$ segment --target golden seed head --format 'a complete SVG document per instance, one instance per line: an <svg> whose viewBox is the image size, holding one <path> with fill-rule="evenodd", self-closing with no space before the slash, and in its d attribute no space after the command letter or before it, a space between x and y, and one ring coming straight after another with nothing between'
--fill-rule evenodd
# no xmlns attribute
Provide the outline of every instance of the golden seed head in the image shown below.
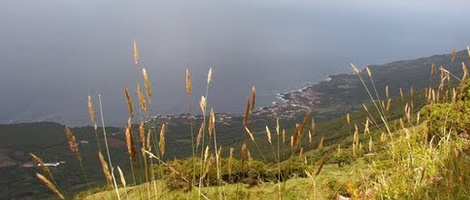
<svg viewBox="0 0 470 200"><path fill-rule="evenodd" d="M457 49L455 48L454 47L451 57L451 63L453 63L456 58L457 53Z"/></svg>
<svg viewBox="0 0 470 200"><path fill-rule="evenodd" d="M277 136L281 135L280 134L280 127L279 118L277 118L276 123L276 128Z"/></svg>
<svg viewBox="0 0 470 200"><path fill-rule="evenodd" d="M208 129L209 137L211 137L214 132L215 128L215 116L213 108L211 108L210 113L209 121L209 125Z"/></svg>
<svg viewBox="0 0 470 200"><path fill-rule="evenodd" d="M282 138L284 145L286 141L286 132L284 128L282 131Z"/></svg>
<svg viewBox="0 0 470 200"><path fill-rule="evenodd" d="M192 91L191 82L190 76L190 72L187 68L186 71L186 89L188 98L191 98Z"/></svg>
<svg viewBox="0 0 470 200"><path fill-rule="evenodd" d="M197 136L196 147L198 147L201 141L203 133L203 131L205 127L205 123L203 121L201 125Z"/></svg>
<svg viewBox="0 0 470 200"><path fill-rule="evenodd" d="M77 143L76 142L75 138L72 134L69 128L70 127L66 127L65 132L69 145L70 150L73 152L80 164L81 162L82 164L82 158L79 152Z"/></svg>
<svg viewBox="0 0 470 200"><path fill-rule="evenodd" d="M351 65L353 69L353 71L357 74L359 74L359 71L355 65L351 63Z"/></svg>
<svg viewBox="0 0 470 200"><path fill-rule="evenodd" d="M143 147L144 147L145 143L145 138L146 140L145 135L145 129L144 124L145 123L141 122L139 127L139 131L140 141Z"/></svg>
<svg viewBox="0 0 470 200"><path fill-rule="evenodd" d="M249 116L251 108L249 107L251 107L251 103L249 98L247 98L247 104L246 102L245 112L243 120L243 125L245 125L245 127L248 123Z"/></svg>
<svg viewBox="0 0 470 200"><path fill-rule="evenodd" d="M44 174L45 173L54 183L55 181L50 170L41 159L34 154L32 153L30 153L30 155L33 159L34 160L38 163L41 168Z"/></svg>
<svg viewBox="0 0 470 200"><path fill-rule="evenodd" d="M133 106L131 98L129 93L128 88L125 88L125 93L126 99L128 106L128 110L131 118L133 118Z"/></svg>
<svg viewBox="0 0 470 200"><path fill-rule="evenodd" d="M125 132L127 149L128 154L131 159L135 167L137 165L136 150L135 151L134 141L131 124L131 118L129 118L127 123Z"/></svg>
<svg viewBox="0 0 470 200"><path fill-rule="evenodd" d="M53 183L48 180L47 178L42 175L38 173L36 173L36 177L42 182L51 190L61 199L65 199L64 197Z"/></svg>
<svg viewBox="0 0 470 200"><path fill-rule="evenodd" d="M212 68L210 68L208 73L207 80L207 86L209 86L211 82L212 78L211 80L212 76Z"/></svg>
<svg viewBox="0 0 470 200"><path fill-rule="evenodd" d="M272 144L271 139L271 134L270 130L268 126L266 126L266 132L269 143Z"/></svg>
<svg viewBox="0 0 470 200"><path fill-rule="evenodd" d="M252 88L252 95L250 107L250 111L252 112L254 110L256 101L256 90L254 85Z"/></svg>
<svg viewBox="0 0 470 200"><path fill-rule="evenodd" d="M147 108L146 101L140 87L140 84L137 84L137 91L141 108L144 114L147 115Z"/></svg>
<svg viewBox="0 0 470 200"><path fill-rule="evenodd" d="M470 49L468 45L467 47L467 54L469 61L470 59Z"/></svg>
<svg viewBox="0 0 470 200"><path fill-rule="evenodd" d="M89 115L92 122L95 126L95 131L96 129L96 124L94 110L91 96L89 94L88 99L88 105Z"/></svg>
<svg viewBox="0 0 470 200"><path fill-rule="evenodd" d="M137 45L136 41L135 40L133 44L134 50L134 56L135 64L138 64L138 61L139 57Z"/></svg>
<svg viewBox="0 0 470 200"><path fill-rule="evenodd" d="M255 139L252 133L248 128L248 127L245 126L245 129L248 135L253 142L255 142Z"/></svg>
<svg viewBox="0 0 470 200"><path fill-rule="evenodd" d="M144 82L146 89L147 97L150 104L151 104L152 101L151 100L152 94L150 84L148 77L147 72L145 68L142 69L142 73L144 81Z"/></svg>
<svg viewBox="0 0 470 200"><path fill-rule="evenodd" d="M463 76L461 80L463 81L468 78L469 73L468 75L468 69L465 64L466 63L462 62L462 69L464 73Z"/></svg>
<svg viewBox="0 0 470 200"><path fill-rule="evenodd" d="M312 134L310 130L309 130L308 134L309 133L308 135L309 139L309 143L312 144Z"/></svg>
<svg viewBox="0 0 470 200"><path fill-rule="evenodd" d="M203 112L204 117L205 116L206 104L206 98L203 96L202 96L199 104L202 112Z"/></svg>
<svg viewBox="0 0 470 200"><path fill-rule="evenodd" d="M102 167L103 172L106 178L108 185L112 186L112 177L110 172L109 169L107 162L105 161L103 155L102 156L101 152L98 152L99 159Z"/></svg>
<svg viewBox="0 0 470 200"><path fill-rule="evenodd" d="M165 152L165 123L163 123L160 131L160 136L159 147L161 155L163 156Z"/></svg>
<svg viewBox="0 0 470 200"><path fill-rule="evenodd" d="M389 99L389 86L387 85L385 89L386 94L386 98Z"/></svg>
<svg viewBox="0 0 470 200"><path fill-rule="evenodd" d="M118 165L117 167L120 177L121 185L122 183L123 187L126 187L126 183L124 175L120 167Z"/></svg>
<svg viewBox="0 0 470 200"><path fill-rule="evenodd" d="M369 68L370 67L366 67L366 70L369 77L372 78L372 74Z"/></svg>
<svg viewBox="0 0 470 200"><path fill-rule="evenodd" d="M147 150L149 150L150 152L151 148L151 130L149 129L147 133L146 141L146 145L145 145Z"/></svg>

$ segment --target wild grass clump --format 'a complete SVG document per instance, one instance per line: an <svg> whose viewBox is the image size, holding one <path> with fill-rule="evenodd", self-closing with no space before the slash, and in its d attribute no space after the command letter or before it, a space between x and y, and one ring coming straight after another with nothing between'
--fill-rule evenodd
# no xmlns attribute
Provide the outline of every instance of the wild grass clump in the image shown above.
<svg viewBox="0 0 470 200"><path fill-rule="evenodd" d="M380 95L373 80L373 72L367 67L361 72L356 66L352 67L366 91L371 104L362 104L364 117L359 123L355 115L352 121L350 114L346 115L344 138L337 140L335 144L328 143L327 135L317 136L317 127L312 110L306 109L305 115L290 129L281 128L278 120L272 132L268 125L253 124L250 120L255 112L256 88L252 86L251 97L247 98L244 114L240 119L240 143L236 149L221 146L217 138L216 114L208 99L213 72L211 67L207 73L206 90L199 103L202 120L195 120L192 105L193 94L189 69L185 73L186 89L189 108L189 132L186 137L191 139L191 157L184 159L168 158L167 148L172 144L168 137L172 132L165 122L159 123L149 116L155 114L149 77L146 69L142 68L142 80L146 93L145 97L138 82L136 91L141 110L132 103L132 93L125 87L124 96L129 114L123 133L126 143L129 162L126 169L113 164L108 143L100 95L100 109L103 134L99 136L91 96L88 96L88 106L91 120L94 125L98 146L101 140L105 142L104 150L100 145L96 162L101 164L107 185L105 189L113 189L112 194L104 194L102 198L151 199L155 198L192 199L248 199L252 198L323 199L336 198L340 195L358 199L465 199L470 197L468 189L470 185L470 160L468 156L470 149L469 137L470 127L470 82L465 64L461 63L465 74L457 88L453 87L451 77L457 77L441 66L441 80L438 87L429 86L424 92L415 90L411 87L408 95L400 88L400 98L390 96L389 87L385 87L385 95ZM60 198L64 197L50 171L39 158L31 154L36 161L41 164L44 175L38 174L38 178ZM84 176L87 177L77 143L69 128L65 128L69 146L81 166ZM139 64L138 46L134 41L134 61ZM431 65L431 77L436 74L437 68ZM419 110L425 101L427 106ZM426 97L415 97L423 93ZM269 150L263 152L259 146ZM327 173L324 178L319 173ZM455 59L455 52L452 57L452 63ZM133 121L140 121L134 126ZM256 192L249 192L253 187Z"/></svg>

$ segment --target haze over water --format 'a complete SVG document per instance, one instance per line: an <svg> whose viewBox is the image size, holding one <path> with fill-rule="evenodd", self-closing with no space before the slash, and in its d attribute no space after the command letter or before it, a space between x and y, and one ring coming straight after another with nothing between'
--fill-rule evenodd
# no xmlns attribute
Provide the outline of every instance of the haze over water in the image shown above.
<svg viewBox="0 0 470 200"><path fill-rule="evenodd" d="M134 97L136 83L141 81L140 69L146 67L152 84L154 96L153 115L188 112L185 89L185 69L189 68L192 74L194 91L193 98L195 105L204 93L206 73L211 66L214 70L213 81L209 94L209 104L218 112L243 112L246 98L250 94L252 85L256 86L258 93L258 106L268 106L274 101L276 93L297 89L322 80L330 74L351 72L350 62L363 66L451 52L453 48L463 49L470 44L470 14L468 10L470 2L461 0L449 1L422 0L416 1L331 1L320 3L316 1L269 0L223 0L131 1L114 0L92 1L26 0L22 1L2 1L0 8L0 124L39 121L54 121L74 126L89 125L86 101L88 95L92 95L97 109L97 93L102 95L106 120L109 125L123 126L128 116L123 89L128 86ZM135 39L138 43L141 63L134 65L132 44Z"/></svg>

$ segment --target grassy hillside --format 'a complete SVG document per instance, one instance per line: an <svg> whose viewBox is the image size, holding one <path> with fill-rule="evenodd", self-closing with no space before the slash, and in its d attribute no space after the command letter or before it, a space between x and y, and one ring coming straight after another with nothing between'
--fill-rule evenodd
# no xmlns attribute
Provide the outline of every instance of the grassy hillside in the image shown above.
<svg viewBox="0 0 470 200"><path fill-rule="evenodd" d="M112 198L134 198L162 197L170 199L193 198L261 199L283 197L287 199L330 199L338 195L361 198L387 198L396 199L408 193L410 199L469 197L462 189L468 185L466 171L463 167L468 161L466 154L468 143L462 133L465 128L440 128L448 126L447 121L452 122L452 127L464 127L468 124L462 122L466 115L457 114L466 106L465 89L457 88L454 93L452 88L460 83L459 79L464 74L460 62L467 62L467 51L461 51L451 55L434 56L410 61L401 61L379 66L372 66L357 73L332 76L332 80L310 87L318 97L310 114L306 110L296 111L302 114L282 121L278 124L275 118L268 118L251 110L256 98L255 91L249 102L244 116L230 116L230 120L216 120L201 101L201 109L207 113L207 118L180 118L151 120L148 114L142 118L148 121L141 129L137 124L128 124L126 128L107 128L107 143L101 128L88 127L71 129L72 137L67 140L64 133L65 126L53 123L37 123L0 126L0 161L2 165L1 178L6 177L0 186L3 192L1 198L38 197L44 198L53 195L53 191L72 197L78 191L84 191L75 198L107 199ZM151 112L151 90L147 76L143 72L143 83L149 90L138 91L140 102L129 102L130 111L140 109L140 113ZM65 161L58 167L50 167L52 176L39 167L25 168L19 165L33 160L27 153L34 153L46 162ZM37 171L50 180L56 180L48 190L34 177ZM435 66L446 65L451 66L434 74L429 74L433 62ZM438 186L450 187L453 193L439 190ZM450 169L456 173L444 174L439 172ZM98 160L98 152L102 153L103 161ZM107 180L105 173L115 175ZM439 108L440 112L434 113L432 108ZM75 159L79 153L83 161ZM214 114L218 117L224 114Z"/></svg>

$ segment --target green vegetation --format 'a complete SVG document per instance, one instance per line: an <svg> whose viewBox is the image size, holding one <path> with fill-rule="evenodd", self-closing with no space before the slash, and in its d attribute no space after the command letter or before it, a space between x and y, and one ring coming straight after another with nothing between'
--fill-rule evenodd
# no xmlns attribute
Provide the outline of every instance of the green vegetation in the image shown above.
<svg viewBox="0 0 470 200"><path fill-rule="evenodd" d="M199 108L204 115L195 119L191 111L187 117L173 120L154 120L149 117L152 112L152 94L146 71L142 70L144 93L137 86L140 108L135 107L129 92L125 91L129 112L129 121L125 129L91 127L71 129L68 138L64 137L64 126L52 123L48 124L1 126L0 140L5 148L2 159L6 163L14 163L17 158L10 155L16 151L24 154L31 152L48 162L58 156L68 164L63 168L36 168L39 173L38 177L53 193L62 194L67 198L86 199L290 199L331 199L340 196L356 199L470 199L467 189L470 184L468 128L470 105L470 83L464 62L470 52L460 51L451 55L432 57L437 61L433 65L427 58L392 63L383 68L373 66L360 71L353 65L355 75L338 75L329 82L324 82L310 88L319 93L321 102L312 111L305 111L304 115L283 121L253 115L256 98L256 88L247 102L244 116L233 116L228 124L217 123L215 111L206 107L208 99L201 98ZM51 135L34 135L38 139L19 142L13 137L31 137L31 130ZM187 83L188 105L192 102L190 74L187 70ZM89 97L90 116L93 124L97 127L93 105ZM208 72L205 97L209 96L212 70ZM17 170L12 170L8 177L18 176L19 166ZM440 68L438 75L436 66L449 64L450 68ZM30 171L23 176L32 178L34 172ZM131 124L132 119L139 120L140 124ZM84 140L89 141L89 145L79 144ZM24 163L26 155L19 155ZM135 59L138 64L137 45ZM37 180L31 188L39 185ZM461 68L455 63L462 62Z"/></svg>

